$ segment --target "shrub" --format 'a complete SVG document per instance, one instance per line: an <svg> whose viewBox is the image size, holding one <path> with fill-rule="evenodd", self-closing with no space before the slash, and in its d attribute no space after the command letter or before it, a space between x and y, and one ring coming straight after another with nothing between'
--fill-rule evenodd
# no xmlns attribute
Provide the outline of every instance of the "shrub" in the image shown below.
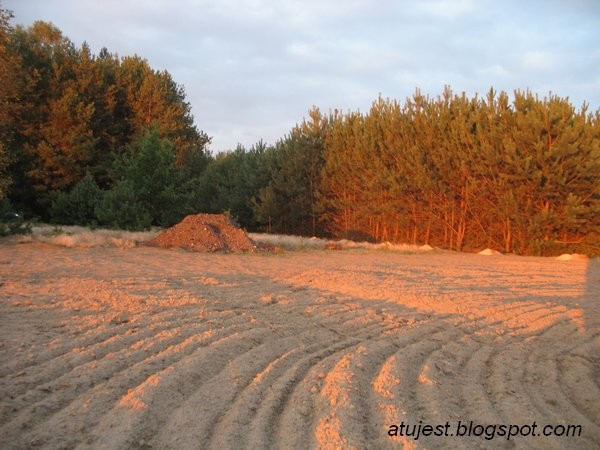
<svg viewBox="0 0 600 450"><path fill-rule="evenodd" d="M16 234L31 234L31 224L24 219L22 215L18 214L13 208L11 202L6 198L0 199L0 236L6 236Z"/></svg>
<svg viewBox="0 0 600 450"><path fill-rule="evenodd" d="M188 205L189 201L182 191L183 182L175 166L175 156L172 145L168 140L161 139L157 130L149 130L133 147L133 151L116 160L113 169L117 178L129 182L119 188L128 190L127 195L132 195L136 202L129 205L138 213L137 218L142 221L134 223L146 223L146 215L150 216L150 223L162 226L170 226L179 221L189 210ZM126 195L124 190L118 195Z"/></svg>
<svg viewBox="0 0 600 450"><path fill-rule="evenodd" d="M128 180L119 181L110 191L105 192L102 199L95 209L95 214L100 224L105 225L111 228L118 228L128 230L140 230L150 228L152 217L145 205L137 198L135 189L132 181Z"/></svg>
<svg viewBox="0 0 600 450"><path fill-rule="evenodd" d="M98 186L90 173L87 173L83 179L68 193L62 192L58 192L53 195L50 211L51 217L53 222L66 225L94 225L96 222L95 208L102 199L103 195L102 191Z"/></svg>

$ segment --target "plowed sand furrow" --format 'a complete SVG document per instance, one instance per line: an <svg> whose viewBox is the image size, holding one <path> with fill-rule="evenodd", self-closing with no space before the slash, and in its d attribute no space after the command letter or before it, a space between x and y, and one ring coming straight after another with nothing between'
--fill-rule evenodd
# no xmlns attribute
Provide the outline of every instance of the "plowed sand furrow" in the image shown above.
<svg viewBox="0 0 600 450"><path fill-rule="evenodd" d="M87 414L81 414L81 411L88 411L92 410L97 414L106 415L124 398L128 398L128 392L166 370L202 347L206 347L216 342L227 338L227 336L219 336L211 330L207 332L195 335L176 345L168 347L157 355L153 355L145 360L141 361L110 377L107 377L107 381L99 384L85 393L75 398L73 402L52 417L49 421L56 423L67 423L77 425L73 431L73 436L77 436L77 433L85 433L94 428L98 419ZM52 446L54 436L46 436L47 444Z"/></svg>
<svg viewBox="0 0 600 450"><path fill-rule="evenodd" d="M239 343L239 348L234 352L229 353L227 363L219 365L220 370L211 377L196 385L196 389L188 394L171 414L168 420L159 428L160 432L155 437L151 443L159 448L166 446L165 441L172 440L173 433L177 434L176 445L188 448L195 446L199 448L208 448L213 438L226 440L226 436L214 435L220 423L226 420L226 415L231 405L237 401L253 383L256 376L266 370L272 362L271 357L271 350L281 349L280 340L276 339L270 334L249 348L244 341ZM182 430L177 428L181 420L186 421L186 427ZM246 423L252 418L244 417ZM227 389L222 389L223 385L227 385Z"/></svg>
<svg viewBox="0 0 600 450"><path fill-rule="evenodd" d="M539 335L520 340L512 339L504 347L504 351L498 352L491 361L490 394L494 405L502 419L501 423L531 424L535 422L541 427L546 424L575 424L582 425L586 435L572 443L553 437L539 436L535 438L529 438L523 441L523 448L595 448L592 442L597 441L600 436L597 425L590 419L590 415L581 412L564 392L564 378L557 366L556 358L569 344L570 339L574 334L568 320L556 324ZM552 335L560 335L564 339L552 340L554 345L550 347L543 344L545 334Z"/></svg>
<svg viewBox="0 0 600 450"><path fill-rule="evenodd" d="M212 342L210 346L201 346L190 354L171 364L168 364L148 377L141 383L130 387L127 393L107 412L90 432L89 440L95 448L125 449L140 446L139 442L148 442L155 434L167 427L166 423L181 410L181 406L187 403L194 393L226 368L234 355L243 354L255 347L270 334L267 330L259 329L229 335ZM203 411L211 406L204 403L200 409L188 411L192 417L202 417Z"/></svg>
<svg viewBox="0 0 600 450"><path fill-rule="evenodd" d="M565 392L563 377L555 360L547 360L542 362L538 361L528 361L528 375L535 373L542 377L536 387L527 390L533 414L538 422L553 424L580 424L586 432L584 438L578 445L582 448L594 448L591 444L594 440L600 439L600 427L593 419L596 415L587 408L581 410ZM541 438L546 448L564 448L564 443L556 442L551 438ZM580 390L587 386L577 386L576 390L581 398L582 393L589 394ZM580 373L585 373L585 368L574 366ZM540 364L539 368L532 369L535 364ZM587 445L583 444L587 441Z"/></svg>
<svg viewBox="0 0 600 450"><path fill-rule="evenodd" d="M422 436L419 445L412 438L404 437L391 438L386 434L390 425L398 425L402 422L415 424L422 420L434 424L456 419L463 412L460 398L461 378L460 369L479 345L473 342L458 329L440 332L431 326L431 331L418 330L418 333L424 332L431 337L432 344L428 349L420 342L401 335L401 340L396 340L391 351L385 351L384 356L371 374L371 385L369 406L373 425L378 431L366 448L419 448L432 442ZM420 361L417 366L410 369L406 368L405 360ZM441 387L439 380L443 372L445 381ZM452 444L458 448L467 448L457 442ZM448 408L447 415L440 413ZM437 439L438 445L441 441L439 437L429 439Z"/></svg>
<svg viewBox="0 0 600 450"><path fill-rule="evenodd" d="M525 374L525 381L535 383L535 387L526 390L536 412L536 417L544 417L545 421L551 423L575 423L580 424L586 429L586 434L600 440L600 406L596 399L600 398L600 392L593 382L593 366L589 360L594 354L588 354L585 345L574 346L574 342L578 341L584 344L580 334L572 331L568 322L564 322L562 327L556 326L543 335L544 339L537 342L537 348L533 351L528 352ZM554 344L551 352L546 351L549 347L540 344L549 337L545 334L561 335L562 339L553 340ZM573 355L580 350L579 357ZM560 333L560 328L564 328L564 333Z"/></svg>
<svg viewBox="0 0 600 450"><path fill-rule="evenodd" d="M590 435L596 442L600 441L600 405L597 399L600 399L600 391L597 386L593 381L598 379L597 374L594 373L594 369L589 363L589 361L578 357L571 356L557 360L558 373L562 376L556 381L560 386L561 390L569 401L572 407L578 411L580 417L585 417L586 429L586 435ZM553 402L554 401L547 393L546 403L556 406Z"/></svg>
<svg viewBox="0 0 600 450"><path fill-rule="evenodd" d="M269 442L273 442L277 448L307 448L316 445L314 432L315 422L324 414L317 401L331 371L334 367L338 366L347 354L356 352L366 340L353 340L339 342L333 347L326 349L304 361L298 366L301 370L292 372L294 383L284 382L285 389L288 393L282 402L279 398L276 407L272 408L271 414L274 419L278 417L276 431L273 437ZM263 442L257 439L250 442ZM261 422L268 424L269 420ZM368 385L368 381L362 384ZM307 430L300 433L299 430ZM289 370L284 380L289 374Z"/></svg>
<svg viewBox="0 0 600 450"><path fill-rule="evenodd" d="M95 342L91 339L88 346L81 347L79 342L74 342L72 346L62 348L62 353L56 358L47 360L34 366L36 370L21 370L12 374L18 378L11 396L17 397L32 386L42 388L47 384L81 368L85 370L91 366L95 368L96 364L106 357L113 358L119 363L120 357L128 359L127 364L135 363L140 357L145 358L147 352L161 351L161 344L169 344L170 340L183 339L195 333L203 331L196 317L175 317L170 321L151 324L137 323L133 328L125 329L114 326L108 332L99 334ZM197 324L196 330L187 326L187 325ZM183 331L184 335L178 337L173 335ZM137 352L138 346L142 350Z"/></svg>
<svg viewBox="0 0 600 450"><path fill-rule="evenodd" d="M393 313L387 311L383 312L383 307L369 308L363 308L358 310L351 316L338 323L341 327L345 327L351 329L358 330L366 326L383 330L385 325L390 325L397 321L404 323L412 319L415 322L414 316L419 315L409 311L402 311L403 308L399 308L395 305Z"/></svg>
<svg viewBox="0 0 600 450"><path fill-rule="evenodd" d="M109 401L116 402L134 385L140 383L154 373L164 370L200 348L209 346L228 337L226 333L209 331L199 332L158 349L157 353L146 355L138 361L122 358L109 358L114 361L99 360L97 366L92 369L81 367L84 372L88 369L87 377L69 373L52 382L53 390L38 392L41 397L38 401L27 399L31 406L16 417L7 421L7 430L29 429L31 423L62 423L64 416L72 415L72 410L76 410L84 405L86 411L90 405L94 405L96 413L111 407ZM35 439L44 442L52 439L52 433L48 433L44 436L40 435ZM103 406L95 405L100 402Z"/></svg>
<svg viewBox="0 0 600 450"><path fill-rule="evenodd" d="M1 371L0 378L19 372L26 370L31 367L35 367L37 372L37 367L46 363L60 361L61 357L69 356L69 353L75 348L83 348L101 345L105 341L115 337L111 329L102 333L98 333L98 326L93 330L89 330L82 336L75 337L71 335L68 340L64 338L57 344L62 344L58 347L53 347L51 341L47 341L41 344L46 350L42 352L33 352L34 357L25 359L16 359L9 362Z"/></svg>
<svg viewBox="0 0 600 450"><path fill-rule="evenodd" d="M359 354L356 363L357 368L356 373L357 389L348 393L352 403L358 410L354 415L363 418L364 428L363 442L366 448L382 448L380 438L387 433L387 425L380 415L380 397L374 392L374 381L391 354L399 352L397 344L388 338L375 338L365 343L365 352Z"/></svg>
<svg viewBox="0 0 600 450"><path fill-rule="evenodd" d="M290 406L290 398L299 387L307 383L306 376L311 369L327 358L358 344L356 339L335 340L335 336L331 335L331 340L323 339L326 343L315 343L306 347L302 353L302 357L285 367L281 367L278 374L265 394L247 432L247 438L248 448L264 448L283 447L282 441L289 437L282 438L286 431L278 432L282 430L287 430L292 426L299 430L305 430L294 434L305 436L309 420L292 424L287 419ZM303 405L305 418L310 415L310 405L307 403ZM313 339L319 335L313 335ZM275 428L274 423L278 424Z"/></svg>
<svg viewBox="0 0 600 450"><path fill-rule="evenodd" d="M510 420L516 423L531 423L536 414L532 407L527 390L533 385L537 385L537 381L533 379L528 382L524 377L526 368L527 354L533 348L521 339L513 338L504 340L501 350L493 354L488 362L488 371L487 380L489 384L489 394L494 406L504 420ZM506 416L506 411L510 411L510 417Z"/></svg>
<svg viewBox="0 0 600 450"><path fill-rule="evenodd" d="M250 440L250 433L255 427L259 410L265 406L265 400L273 390L274 385L287 365L292 364L304 353L306 347L302 345L289 349L290 345L297 344L294 338L287 338L284 343L280 341L281 349L272 356L279 355L269 363L265 369L255 375L251 382L246 386L213 429L210 437L211 441L211 447L221 449L238 448ZM264 429L260 429L259 435L262 439L261 445L253 448L268 448L264 441Z"/></svg>
<svg viewBox="0 0 600 450"><path fill-rule="evenodd" d="M315 401L315 412L313 425L314 433L311 447L326 448L343 448L362 449L366 448L367 418L364 411L359 402L357 392L359 388L357 379L358 359L367 352L365 345L361 344L352 351L344 354L328 372L324 378L322 387Z"/></svg>
<svg viewBox="0 0 600 450"><path fill-rule="evenodd" d="M405 387L400 378L400 374L398 358L399 353L394 345L394 351L389 355L385 359L372 383L371 399L372 399L370 406L372 420L376 421L379 425L379 433L371 443L371 448L385 449L389 448L416 449L416 442L407 436L389 436L387 433L390 426L398 425L407 418L407 411L409 407L405 402Z"/></svg>
<svg viewBox="0 0 600 450"><path fill-rule="evenodd" d="M313 251L275 255L207 255L151 248L115 249L62 249L42 244L6 245L0 244L8 283L0 285L0 449L41 448L110 448L227 449L250 448L463 448L598 448L600 444L600 362L598 358L600 343L600 266L592 261L557 261L551 258L488 257L444 252L408 255L393 252ZM390 424L450 424L453 432L458 420L487 424L582 424L583 438L536 437L486 440L481 437L390 437L387 433Z"/></svg>
<svg viewBox="0 0 600 450"><path fill-rule="evenodd" d="M510 419L520 423L532 422L534 420L550 420L559 418L549 414L549 405L541 404L539 400L550 393L554 401L562 403L561 412L565 418L570 408L568 399L562 394L558 385L550 386L560 381L556 366L556 356L562 352L562 348L576 332L568 321L556 322L536 335L523 337L507 337L501 351L497 352L490 361L490 394L500 414L506 419ZM560 336L560 339L552 339L554 345L548 346L544 345L545 335ZM510 414L505 413L510 410Z"/></svg>
<svg viewBox="0 0 600 450"><path fill-rule="evenodd" d="M326 313L321 310L318 305L312 305L306 311L310 311L308 315L310 319L330 328L336 330L345 335L350 335L367 339L384 334L389 331L418 323L425 319L424 315L391 301L369 301L365 306L337 311L332 311L333 305L324 306Z"/></svg>
<svg viewBox="0 0 600 450"><path fill-rule="evenodd" d="M157 324L152 324L149 331L146 331L148 325L145 317L137 318L136 322L116 323L110 323L110 318L107 318L106 322L100 325L96 322L95 326L88 328L84 333L77 329L67 329L68 336L63 336L57 343L54 339L48 342L44 342L44 347L49 349L43 352L35 352L35 357L25 360L14 360L1 369L0 379L8 374L25 371L30 367L35 367L35 373L43 372L45 365L62 367L70 361L61 361L61 357L68 359L74 350L80 354L82 359L88 354L100 355L109 351L102 348L109 347L115 340L134 340L143 336L145 331L150 337L154 334L153 327L164 329L171 327L171 322L175 322L175 327L181 327L188 323L195 323L193 318L187 318L180 313L174 317L172 313L165 310L163 315L161 312L152 315L152 320ZM166 320L166 314L173 316L172 320Z"/></svg>
<svg viewBox="0 0 600 450"><path fill-rule="evenodd" d="M516 335L543 335L548 333L556 327L560 327L561 331L555 336L560 340L564 334L563 327L565 324L570 334L578 332L578 324L562 311L556 311L551 309L547 311L540 309L533 312L525 312L521 314L510 323L511 328L511 334Z"/></svg>
<svg viewBox="0 0 600 450"><path fill-rule="evenodd" d="M581 338L579 343L558 355L556 361L558 370L561 375L560 379L562 392L573 404L579 410L592 422L600 427L600 403L595 400L600 398L600 351L600 336L590 339Z"/></svg>
<svg viewBox="0 0 600 450"><path fill-rule="evenodd" d="M212 385L218 383L225 377L231 377L235 386L227 395L231 400L222 403L229 407L218 408L214 415L214 423L209 426L205 435L205 441L219 448L223 446L239 446L239 442L234 436L248 426L255 412L260 406L262 399L262 392L270 387L270 382L281 365L293 361L298 353L302 352L303 346L295 336L281 339L272 339L231 361L228 367L210 381L208 387L201 387L205 394L201 397L213 397ZM214 404L215 400L209 403Z"/></svg>
<svg viewBox="0 0 600 450"><path fill-rule="evenodd" d="M305 435L301 441L289 431L285 435L288 440L281 443L285 447L302 448L306 446L322 448L370 448L370 442L378 427L368 415L370 408L362 400L354 403L350 400L354 395L352 391L357 390L367 393L371 388L371 381L378 366L383 363L386 356L385 351L371 370L371 375L364 376L360 384L362 388L354 390L357 374L347 368L351 361L361 358L369 341L363 339L356 349L348 348L346 355L336 361L330 359L327 366L317 371L315 377L315 368L307 378L308 384L320 388L321 396L307 403L311 404L315 402L312 423L308 426L315 429L311 440L307 440ZM386 341L395 349L397 354L407 358L412 357L411 348L420 347L415 351L420 355L422 342L415 339L423 332L437 339L446 332L438 330L438 325L423 324L423 329L414 328ZM410 383L411 375L406 375L407 371L404 367L402 378L406 394L414 392ZM294 394L300 398L304 396L311 398L306 389L302 390L297 388ZM298 423L297 414L294 410L287 422ZM361 425L357 425L357 416L360 412L364 417ZM361 411L356 412L358 403L362 403ZM329 401L324 401L322 397L328 397ZM340 421L340 415L346 418ZM299 400L297 399L292 403L297 404ZM287 429L283 423L282 430Z"/></svg>
<svg viewBox="0 0 600 450"><path fill-rule="evenodd" d="M573 415L577 418L582 418L586 415L579 414L578 408L572 401L572 392L568 392L566 388L571 378L566 376L562 373L560 361L572 354L584 341L578 331L569 320L565 319L526 341L532 347L527 353L524 378L524 383L535 384L537 388L526 390L537 404L537 409L556 419L565 418ZM577 364L578 371L583 369L582 375L590 370L591 366L586 359L586 364ZM583 387L577 380L575 393ZM593 393L593 391L584 392L586 397Z"/></svg>
<svg viewBox="0 0 600 450"><path fill-rule="evenodd" d="M431 354L442 349L448 340L462 337L461 331L450 329L435 332L426 340L420 340L409 344L402 348L401 352L398 352L400 360L411 361L411 364L403 364L399 373L399 379L403 386L403 391L406 402L407 419L412 420L414 424L421 420L438 418L442 412L437 410L438 405L432 400L434 385L439 382L432 372L436 369L429 366L427 362Z"/></svg>
<svg viewBox="0 0 600 450"><path fill-rule="evenodd" d="M466 323L471 323L477 320L477 325L482 331L501 334L514 329L525 328L535 319L539 319L539 313L549 314L548 306L535 302L517 302L499 306L489 306L479 301L474 303L469 307L464 307L463 312L465 316L461 319ZM478 311L477 315L471 311Z"/></svg>
<svg viewBox="0 0 600 450"><path fill-rule="evenodd" d="M382 336L388 329L396 329L402 326L402 324L398 325L389 325L389 328L384 327L381 320L363 322L363 317L359 316L351 320L348 320L342 323L333 323L329 324L330 329L338 333L343 336L351 337L366 341Z"/></svg>
<svg viewBox="0 0 600 450"><path fill-rule="evenodd" d="M305 310L305 314L309 316L309 317L316 316L320 319L322 324L327 324L332 323L339 324L356 316L356 315L361 313L360 308L350 307L344 303L337 303L332 305L331 304L327 305L317 304L309 305Z"/></svg>
<svg viewBox="0 0 600 450"><path fill-rule="evenodd" d="M452 329L441 337L442 341L436 338L438 345L431 347L421 360L420 369L415 387L415 398L422 411L421 416L432 422L440 424L450 420L459 420L464 414L461 393L466 373L463 372L464 365L470 356L481 346L459 329Z"/></svg>
<svg viewBox="0 0 600 450"><path fill-rule="evenodd" d="M132 333L133 329L126 330L123 334L115 334L116 331L123 331L118 329L111 330L111 334L104 333L97 338L96 342L91 340L88 346L82 347L75 343L70 347L63 347L59 356L21 369L17 372L13 372L13 376L18 375L18 384L13 392L13 396L20 395L32 386L41 387L61 377L82 367L86 368L108 356L111 357L116 356L121 352L126 353L137 345L142 344L148 339L153 338L155 330L150 330L142 326L140 333ZM172 324L162 324L160 332L179 330L186 324L176 322ZM135 352L130 356L135 361L139 352Z"/></svg>
<svg viewBox="0 0 600 450"><path fill-rule="evenodd" d="M344 355L325 377L317 401L317 412L314 419L315 428L314 437L316 446L320 448L378 448L379 437L386 432L385 422L382 422L378 409L380 405L373 391L374 379L388 359L391 353L398 353L398 343L390 339L371 339L362 343L353 351Z"/></svg>
<svg viewBox="0 0 600 450"><path fill-rule="evenodd" d="M502 419L490 396L489 377L489 360L494 355L496 346L501 346L497 337L492 343L480 345L476 348L466 362L463 372L467 377L462 385L461 394L463 401L461 405L463 409L463 417L470 417L475 418L482 423L502 423Z"/></svg>

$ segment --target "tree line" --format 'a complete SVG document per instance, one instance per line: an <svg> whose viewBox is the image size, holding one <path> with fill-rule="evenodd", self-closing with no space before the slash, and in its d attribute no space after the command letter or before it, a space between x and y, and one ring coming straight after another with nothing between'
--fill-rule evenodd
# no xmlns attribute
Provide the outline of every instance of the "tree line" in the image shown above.
<svg viewBox="0 0 600 450"><path fill-rule="evenodd" d="M152 70L147 61L138 56L119 57L105 49L95 56L85 42L79 49L52 24L39 21L27 28L11 25L11 13L0 9L0 197L8 196L16 208L29 214L48 219L52 201L56 193L70 191L88 173L102 189L111 189L119 180L120 173L116 168L120 160L136 150L149 129L157 130L162 138L169 142L177 167L193 172L202 171L208 159L207 146L210 140L206 134L195 127L183 87L174 82L169 72Z"/></svg>
<svg viewBox="0 0 600 450"><path fill-rule="evenodd" d="M576 249L589 252L598 251L600 224L600 164L599 113L589 114L585 105L578 111L566 100L553 95L541 100L530 92L516 91L511 102L507 93L490 90L485 98L453 94L449 87L437 98L426 97L417 92L402 104L394 100L377 99L367 114L334 114L327 119L328 123L321 183L321 213L328 230L336 234L359 232L375 239L429 244L458 250L488 247L523 254L545 254Z"/></svg>
<svg viewBox="0 0 600 450"><path fill-rule="evenodd" d="M552 95L542 99L528 91L515 91L511 100L508 94L490 89L485 97L456 94L448 87L435 99L418 92L403 102L378 98L367 113L334 111L324 116L316 109L279 144L276 152L280 157L269 182L253 200L256 216L264 224L269 219L277 230L313 234L325 234L353 239L424 244L458 250L473 250L487 247L520 254L546 255L572 251L600 255L600 112L589 113L586 104L577 110L567 99Z"/></svg>
<svg viewBox="0 0 600 450"><path fill-rule="evenodd" d="M39 21L28 28L11 26L9 12L0 12L0 197L18 211L58 223L99 225L132 229L172 225L191 212L227 212L247 229L367 240L417 243L459 250L488 247L521 254L552 254L571 251L600 255L600 166L599 111L590 112L585 104L577 109L565 98L552 95L541 99L529 91L515 91L512 96L492 89L483 97L453 93L449 86L437 97L424 96L418 91L405 101L377 98L367 113L334 110L324 114L314 107L304 119L272 146L262 142L214 155L208 149L210 138L195 126L183 87L176 84L167 71L155 71L139 56L121 58L105 49L95 56L85 43L78 49L53 25Z"/></svg>

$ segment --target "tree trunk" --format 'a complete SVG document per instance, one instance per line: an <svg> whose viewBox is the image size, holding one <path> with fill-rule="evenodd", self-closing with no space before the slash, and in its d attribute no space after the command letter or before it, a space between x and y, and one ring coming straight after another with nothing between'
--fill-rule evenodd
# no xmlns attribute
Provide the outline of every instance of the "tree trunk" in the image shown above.
<svg viewBox="0 0 600 450"><path fill-rule="evenodd" d="M431 231L431 227L432 223L431 219L428 219L426 228L425 241L424 243L428 245L429 245Z"/></svg>
<svg viewBox="0 0 600 450"><path fill-rule="evenodd" d="M511 251L512 245L512 236L511 223L510 219L506 218L504 222L503 233L505 252L509 253Z"/></svg>

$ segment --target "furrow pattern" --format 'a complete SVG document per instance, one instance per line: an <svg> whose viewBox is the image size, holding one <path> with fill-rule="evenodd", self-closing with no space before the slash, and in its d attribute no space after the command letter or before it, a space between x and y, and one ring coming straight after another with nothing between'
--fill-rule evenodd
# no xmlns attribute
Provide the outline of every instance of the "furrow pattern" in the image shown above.
<svg viewBox="0 0 600 450"><path fill-rule="evenodd" d="M488 257L440 252L410 255L391 252L314 251L277 255L207 255L151 248L115 249L61 249L39 244L1 245L2 257L0 291L0 448L182 449L297 448L515 449L560 448L594 449L600 447L600 306L600 265L584 260L565 262L549 258ZM581 437L539 436L487 439L481 436L388 436L390 425L449 424L452 433L459 421L483 424L581 424Z"/></svg>

